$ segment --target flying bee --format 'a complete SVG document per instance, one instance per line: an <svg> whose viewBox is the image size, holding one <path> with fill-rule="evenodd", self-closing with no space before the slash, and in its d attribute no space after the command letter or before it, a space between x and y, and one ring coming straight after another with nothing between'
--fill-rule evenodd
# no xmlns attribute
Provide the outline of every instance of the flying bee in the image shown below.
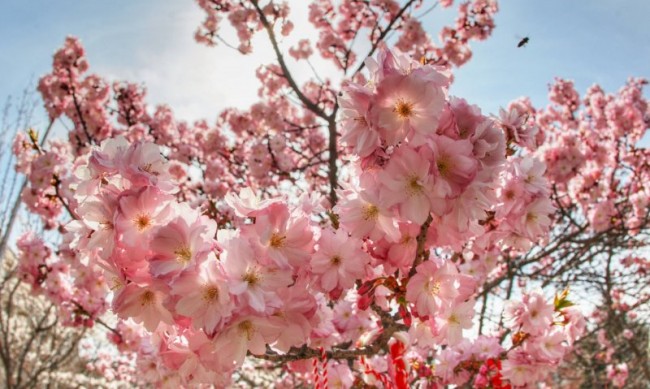
<svg viewBox="0 0 650 389"><path fill-rule="evenodd" d="M527 36L522 38L521 38L517 45L517 48L519 48L523 47L527 45L529 41L529 37Z"/></svg>

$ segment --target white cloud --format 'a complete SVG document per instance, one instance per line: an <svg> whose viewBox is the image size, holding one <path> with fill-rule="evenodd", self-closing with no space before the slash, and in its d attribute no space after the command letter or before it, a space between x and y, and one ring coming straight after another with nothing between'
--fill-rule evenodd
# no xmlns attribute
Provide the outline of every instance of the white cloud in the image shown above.
<svg viewBox="0 0 650 389"><path fill-rule="evenodd" d="M113 80L125 80L144 84L148 91L148 102L152 104L169 104L178 118L186 120L206 119L213 120L223 108L232 106L244 108L258 100L257 91L260 85L254 73L260 65L276 62L265 31L258 32L253 41L254 53L245 56L223 45L212 48L197 44L193 39L193 34L203 16L202 11L196 6L183 3L183 7L173 6L174 17L170 19L162 11L160 17L150 17L147 28L141 29L145 39L137 39L126 43L125 50L136 54L130 57L111 58L104 62L95 63L90 57L91 67L101 75ZM314 76L308 64L303 61L297 63L288 56L288 48L302 37L316 35L307 18L307 2L294 0L291 4L295 28L290 37L282 39L281 45L295 78L302 82ZM325 76L337 75L333 66L322 61L314 61L314 66ZM231 43L238 44L229 22L223 21L223 35Z"/></svg>

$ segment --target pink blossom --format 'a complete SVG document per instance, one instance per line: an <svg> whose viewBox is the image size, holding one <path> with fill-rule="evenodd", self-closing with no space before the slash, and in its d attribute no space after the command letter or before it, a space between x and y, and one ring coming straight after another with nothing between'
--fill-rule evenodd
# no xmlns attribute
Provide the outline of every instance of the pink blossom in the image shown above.
<svg viewBox="0 0 650 389"><path fill-rule="evenodd" d="M233 310L233 303L229 293L225 277L218 263L214 258L206 261L199 265L196 271L184 273L173 282L171 293L179 297L175 305L176 313L192 318L192 324L196 329L203 328L206 334L212 335L222 326Z"/></svg>
<svg viewBox="0 0 650 389"><path fill-rule="evenodd" d="M542 374L541 366L529 364L528 361L508 358L502 362L502 368L501 372L504 378L506 378L513 385L520 386L524 386L527 384L536 382Z"/></svg>
<svg viewBox="0 0 650 389"><path fill-rule="evenodd" d="M522 301L510 301L506 304L505 315L505 319L508 327L514 330L520 330L535 335L539 334L545 330L553 321L554 308L551 304L547 303L543 295L538 292L533 292L525 294Z"/></svg>
<svg viewBox="0 0 650 389"><path fill-rule="evenodd" d="M467 140L454 140L445 136L436 136L429 144L433 153L434 163L432 163L432 169L436 177L435 184L436 192L450 197L459 195L471 182L474 178L477 172L477 162L473 155L473 145Z"/></svg>
<svg viewBox="0 0 650 389"><path fill-rule="evenodd" d="M379 196L377 189L372 187L366 190L354 189L351 188L345 191L340 191L341 200L334 209L339 216L339 223L353 236L359 238L364 238L369 237L376 241L384 237L391 241L395 241L399 239L399 231L396 225L394 215L390 210L387 202Z"/></svg>
<svg viewBox="0 0 650 389"><path fill-rule="evenodd" d="M320 286L325 292L330 292L335 289L345 290L351 288L354 284L355 280L362 278L365 274L365 268L369 261L369 256L361 249L361 241L348 236L342 231L337 233L328 230L324 230L318 242L318 249L312 258L311 263L312 274L316 275Z"/></svg>
<svg viewBox="0 0 650 389"><path fill-rule="evenodd" d="M179 209L179 215L163 227L159 228L152 238L150 247L153 255L150 259L150 268L153 275L157 277L166 278L176 276L186 269L194 267L204 259L213 247L212 239L215 235L216 225L199 214L194 210L186 206Z"/></svg>
<svg viewBox="0 0 650 389"><path fill-rule="evenodd" d="M429 260L424 262L416 267L416 273L410 280L407 286L406 293L406 299L410 302L414 304L419 315L426 316L436 316L449 304L459 295L455 277L456 272L454 266L439 260Z"/></svg>
<svg viewBox="0 0 650 389"><path fill-rule="evenodd" d="M440 336L444 342L450 345L456 345L463 339L463 329L471 329L473 324L472 321L474 314L474 301L470 300L459 304L453 303L447 306L442 310L441 315L436 318L437 323L438 323Z"/></svg>
<svg viewBox="0 0 650 389"><path fill-rule="evenodd" d="M312 233L308 226L308 220L303 217L290 217L288 208L283 204L273 204L268 207L264 213L257 215L254 229L261 245L265 249L266 253L275 265L285 269L289 266L298 267L303 266L307 262L312 249Z"/></svg>
<svg viewBox="0 0 650 389"><path fill-rule="evenodd" d="M273 342L276 339L280 329L273 326L267 319L254 316L244 316L234 321L218 335L214 340L213 345L214 350L220 350L216 356L219 364L228 370L242 364L247 352L254 354L261 355L266 352L266 345Z"/></svg>
<svg viewBox="0 0 650 389"><path fill-rule="evenodd" d="M151 234L157 227L166 223L171 215L170 203L172 197L161 192L155 187L145 187L136 192L128 193L123 193L119 200L119 211L115 218L115 227L119 235L119 240L129 246L137 249L143 247L142 243L148 241Z"/></svg>
<svg viewBox="0 0 650 389"><path fill-rule="evenodd" d="M442 111L445 97L441 87L417 76L417 72L409 75L394 75L388 76L381 80L377 87L376 103L371 107L372 123L376 121L379 132L388 145L395 145L408 138L421 144L423 138L435 131L436 125Z"/></svg>
<svg viewBox="0 0 650 389"><path fill-rule="evenodd" d="M557 328L552 330L547 331L540 336L530 340L530 344L535 345L540 356L549 360L560 360L564 355L568 347L564 343L566 339L566 336L561 329Z"/></svg>
<svg viewBox="0 0 650 389"><path fill-rule="evenodd" d="M306 280L297 280L293 286L279 289L277 293L283 304L282 306L274 315L277 320L276 326L283 329L279 334L276 342L273 347L287 353L291 347L297 347L305 342L309 338L311 333L318 321L317 312L317 300L308 292Z"/></svg>
<svg viewBox="0 0 650 389"><path fill-rule="evenodd" d="M352 148L353 152L361 157L365 157L369 155L381 144L378 133L370 121L369 116L369 107L371 103L371 93L366 88L354 86L351 86L345 89L345 94L338 99L342 109L341 114L341 122L343 129L343 134L341 138L341 142L345 143Z"/></svg>
<svg viewBox="0 0 650 389"><path fill-rule="evenodd" d="M417 249L417 237L420 231L420 227L418 225L411 223L400 223L401 238L395 243L389 243L390 248L388 250L386 257L389 263L399 269L403 272L407 274L414 260Z"/></svg>
<svg viewBox="0 0 650 389"><path fill-rule="evenodd" d="M607 377L612 383L615 387L624 387L628 377L629 371L628 373L628 368L626 363L621 363L616 365L607 365L606 369Z"/></svg>
<svg viewBox="0 0 650 389"><path fill-rule="evenodd" d="M219 236L219 240L223 247L222 261L230 293L235 295L254 310L258 312L268 312L280 306L280 302L275 290L281 287L289 285L291 281L291 274L276 268L264 266L258 262L251 246L244 240L237 239L237 235L229 237L224 233Z"/></svg>
<svg viewBox="0 0 650 389"><path fill-rule="evenodd" d="M541 236L550 227L551 221L550 217L556 209L548 198L539 198L528 205L528 206L523 215L517 220L516 225L525 235L531 239Z"/></svg>
<svg viewBox="0 0 650 389"><path fill-rule="evenodd" d="M245 187L237 194L230 192L226 195L225 200L228 205L234 209L238 216L245 217L254 217L256 216L272 204L279 201L279 199L260 200L255 193L250 187Z"/></svg>
<svg viewBox="0 0 650 389"><path fill-rule="evenodd" d="M168 310L163 305L164 293L151 287L142 287L132 283L119 290L113 301L113 309L121 318L131 318L135 321L142 324L150 331L154 331L160 322L171 324L173 323L172 316Z"/></svg>
<svg viewBox="0 0 650 389"><path fill-rule="evenodd" d="M424 223L432 209L434 200L434 185L429 172L429 163L423 153L419 153L407 147L400 147L392 156L385 170L380 173L380 181L385 187L386 201L397 206L402 217L410 221L420 224Z"/></svg>
<svg viewBox="0 0 650 389"><path fill-rule="evenodd" d="M326 375L328 379L329 387L339 389L347 389L352 387L354 382L354 377L350 369L347 364L343 363L336 363L330 362L327 366Z"/></svg>

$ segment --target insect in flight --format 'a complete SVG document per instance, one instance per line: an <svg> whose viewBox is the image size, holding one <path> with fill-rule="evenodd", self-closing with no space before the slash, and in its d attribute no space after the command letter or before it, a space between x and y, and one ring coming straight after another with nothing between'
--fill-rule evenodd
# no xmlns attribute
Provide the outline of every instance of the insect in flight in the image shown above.
<svg viewBox="0 0 650 389"><path fill-rule="evenodd" d="M527 45L530 39L527 35L526 37L521 38L517 45L517 48L519 48L523 47Z"/></svg>

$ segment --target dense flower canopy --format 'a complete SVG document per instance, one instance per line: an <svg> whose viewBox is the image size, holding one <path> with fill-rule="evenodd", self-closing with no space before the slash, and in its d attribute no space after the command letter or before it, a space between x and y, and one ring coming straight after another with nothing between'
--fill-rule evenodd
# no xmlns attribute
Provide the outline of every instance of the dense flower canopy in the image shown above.
<svg viewBox="0 0 650 389"><path fill-rule="evenodd" d="M517 100L492 117L462 98L449 95L453 69L471 59L470 41L488 38L498 6L494 0L475 0L461 4L455 26L442 28L439 45L426 33L413 10L426 9L424 1L313 1L309 17L320 36L287 50L294 59L305 62L316 53L335 64L345 79L340 85L318 78L299 86L292 77L278 40L293 29L287 2L199 0L206 17L195 38L208 46L224 41L218 33L225 18L236 29L241 54L251 52L251 35L264 30L277 56L277 63L259 67L260 101L247 110L225 109L213 126L203 119L192 124L175 120L171 107L147 107L144 90L132 83L110 82L91 74L82 44L71 36L54 56L53 71L41 78L38 86L51 119L73 122L68 141L56 140L42 146L34 129L15 138L16 170L29 178L21 201L63 239L54 248L32 233L19 238L21 278L56 304L63 323L69 326L105 325L118 350L131 358L140 373L130 381L167 387L233 384L331 387L435 387L466 384L478 388L522 387L557 378L553 373L584 351L584 340L600 329L599 344L607 350L605 376L616 386L625 385L629 366L615 358L611 338L632 328L607 327L610 320L634 321L648 298L646 271L650 263L636 249L644 246L648 222L647 151L636 146L650 124L650 109L641 91L646 81L634 78L615 96L594 85L581 100L570 81L558 79L551 87L551 106L538 110L526 99ZM585 319L587 308L572 305L567 287L574 280L586 291L603 289L606 306ZM358 34L366 34L372 46L368 53L357 53L352 46ZM603 282L584 275L603 263L608 275ZM384 42L389 31L399 32L393 50ZM118 317L113 327L100 320L110 312Z"/></svg>

